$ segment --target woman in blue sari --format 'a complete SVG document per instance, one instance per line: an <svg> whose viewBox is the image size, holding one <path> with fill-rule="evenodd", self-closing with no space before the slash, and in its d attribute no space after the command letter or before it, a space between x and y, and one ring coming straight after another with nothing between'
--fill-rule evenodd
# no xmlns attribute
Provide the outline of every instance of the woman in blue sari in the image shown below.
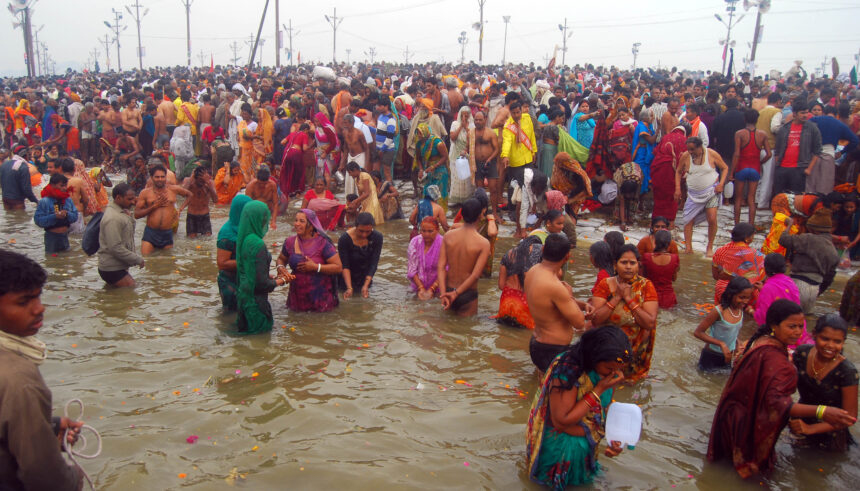
<svg viewBox="0 0 860 491"><path fill-rule="evenodd" d="M643 109L640 113L638 122L634 131L633 142L633 161L639 165L643 175L640 194L644 194L649 190L650 174L650 166L654 156L654 149L656 141L656 134L652 124L651 109Z"/></svg>

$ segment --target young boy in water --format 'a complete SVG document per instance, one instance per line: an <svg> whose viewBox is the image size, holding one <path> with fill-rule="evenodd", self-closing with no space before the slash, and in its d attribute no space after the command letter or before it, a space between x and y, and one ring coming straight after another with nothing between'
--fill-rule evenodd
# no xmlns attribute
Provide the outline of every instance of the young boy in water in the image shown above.
<svg viewBox="0 0 860 491"><path fill-rule="evenodd" d="M0 249L0 489L30 489L81 490L82 475L78 469L67 464L61 454L61 443L66 430L70 430L67 441L70 445L75 442L83 423L63 418L51 418L51 393L43 380L38 367L46 358L46 345L34 337L42 326L44 307L39 300L47 273L33 260L23 255Z"/></svg>

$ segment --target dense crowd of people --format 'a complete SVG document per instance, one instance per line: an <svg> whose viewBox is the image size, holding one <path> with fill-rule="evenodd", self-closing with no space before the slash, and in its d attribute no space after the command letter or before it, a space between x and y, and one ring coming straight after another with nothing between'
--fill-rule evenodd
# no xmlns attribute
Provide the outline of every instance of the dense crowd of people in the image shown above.
<svg viewBox="0 0 860 491"><path fill-rule="evenodd" d="M478 280L498 274L498 322L534 330L527 349L542 381L528 420L528 467L530 478L555 488L590 482L598 470L597 447L604 434L606 410L619 383L635 384L649 375L661 310L679 304L673 286L680 268L679 251L694 252L694 226L707 222L705 254L712 262L714 307L690 333L705 343L698 362L699 369L731 371L713 421L708 459L730 459L742 478L772 470L777 436L788 425L799 443L844 451L853 440L848 429L856 420L858 373L841 352L850 328L860 325L860 271L847 281L839 314L821 316L810 333L805 326L818 297L831 286L838 270L860 259L860 150L860 90L843 77L810 79L793 71L781 79L644 69L634 71L597 67L340 65L275 69L155 69L123 73L73 73L41 79L2 79L0 181L5 212L22 214L28 200L36 204L34 224L43 229L46 255L70 250L69 236L79 236L86 254L98 254L98 273L109 287L134 287L130 267L145 267L145 256L174 246L183 209L188 239L212 236L211 206L229 207L229 217L216 236L217 283L224 312L236 311L238 332L251 334L271 330L274 320L269 293L287 285L286 309L296 312L327 312L353 297L370 298L383 247L400 247L408 258L403 287L461 317L478 313ZM44 346L36 343L45 273L33 260L2 250L0 260L0 357L11 365L25 363L6 350L32 360ZM623 231L647 219L650 233L633 245L616 231L588 246L596 280L589 299L576 299L564 273L592 274L567 262L577 242L577 223L583 213L603 214ZM45 477L33 475L18 441L0 445L0 466L13 470L1 482L24 487ZM717 248L718 208L733 199L734 226L729 243ZM409 242L392 246L376 226L400 219L413 230ZM273 268L267 233L292 221ZM774 212L762 248L755 248L757 208ZM511 230L518 243L494 266L498 234ZM759 326L750 340L738 340L745 319ZM0 377L0 405L6 406L12 386ZM146 219L138 253L135 241L136 220ZM622 452L620 443L610 441L604 453L612 458ZM24 314L6 313L15 301Z"/></svg>

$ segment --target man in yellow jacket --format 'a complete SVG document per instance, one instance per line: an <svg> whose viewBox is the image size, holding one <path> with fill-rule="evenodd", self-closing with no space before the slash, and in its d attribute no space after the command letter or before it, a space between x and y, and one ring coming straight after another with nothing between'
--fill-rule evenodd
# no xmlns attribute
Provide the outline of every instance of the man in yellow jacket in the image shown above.
<svg viewBox="0 0 860 491"><path fill-rule="evenodd" d="M521 186L524 180L524 169L529 168L534 168L534 157L537 147L531 116L522 110L522 101L513 101L509 107L511 115L507 120L502 130L502 146L500 155L503 168L505 168L505 180L509 182L515 179ZM509 187L508 192L509 200L512 192Z"/></svg>

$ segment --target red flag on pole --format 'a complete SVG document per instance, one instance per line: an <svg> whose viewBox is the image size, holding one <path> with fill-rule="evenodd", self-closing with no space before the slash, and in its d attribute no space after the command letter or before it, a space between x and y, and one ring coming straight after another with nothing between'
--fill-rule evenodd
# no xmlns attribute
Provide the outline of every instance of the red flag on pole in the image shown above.
<svg viewBox="0 0 860 491"><path fill-rule="evenodd" d="M210 68L208 73L213 73L214 71L214 57L211 52L210 55Z"/></svg>

